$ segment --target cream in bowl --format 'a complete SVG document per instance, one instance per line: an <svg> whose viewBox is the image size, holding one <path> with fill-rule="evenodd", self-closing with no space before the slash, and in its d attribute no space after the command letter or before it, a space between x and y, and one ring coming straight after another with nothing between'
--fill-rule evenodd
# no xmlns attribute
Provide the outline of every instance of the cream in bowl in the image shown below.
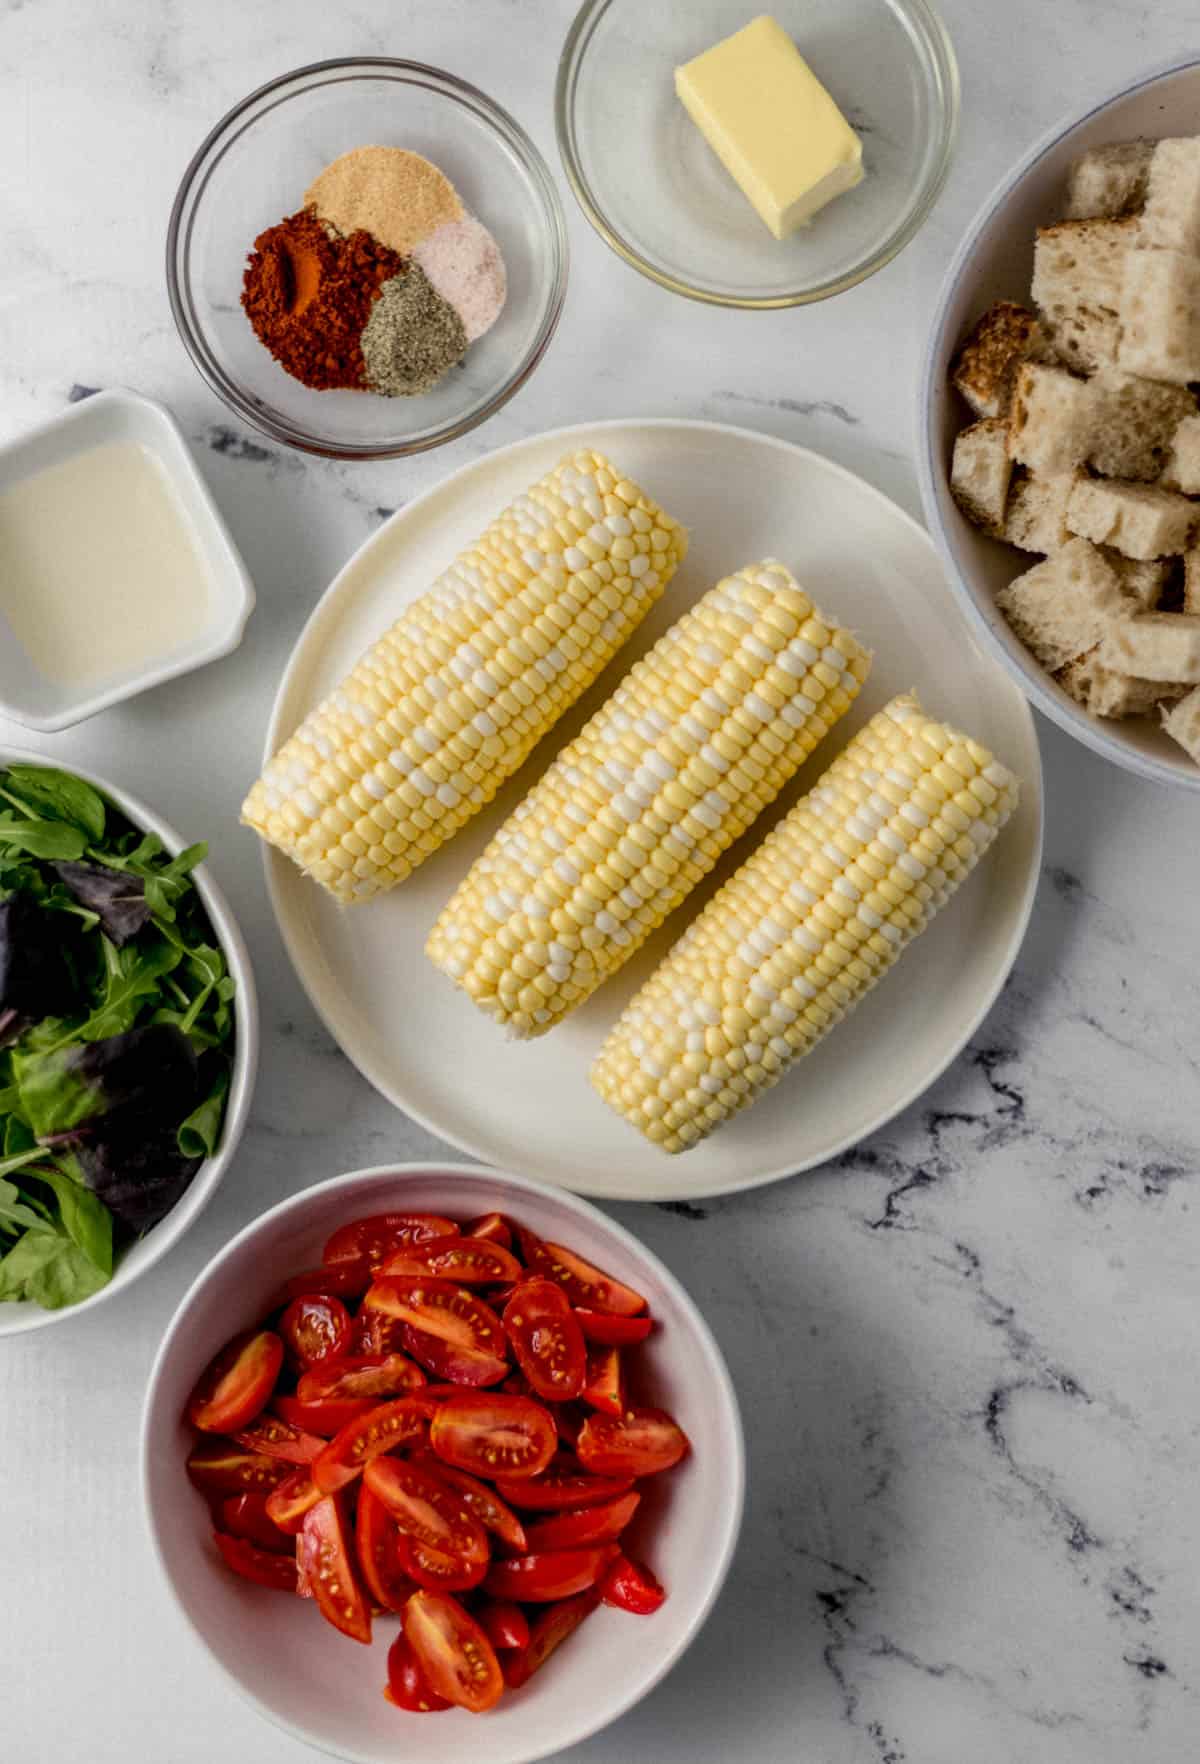
<svg viewBox="0 0 1200 1764"><path fill-rule="evenodd" d="M73 408L64 417L0 450L0 710L29 726L47 731L63 728L121 699L219 656L237 645L254 600L249 578L175 423L163 408L126 392L106 392Z"/></svg>

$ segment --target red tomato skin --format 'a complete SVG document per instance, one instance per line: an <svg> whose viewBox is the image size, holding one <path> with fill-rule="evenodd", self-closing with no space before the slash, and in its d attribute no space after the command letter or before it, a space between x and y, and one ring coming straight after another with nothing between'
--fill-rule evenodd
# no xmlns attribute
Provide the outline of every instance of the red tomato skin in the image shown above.
<svg viewBox="0 0 1200 1764"><path fill-rule="evenodd" d="M628 1492L633 1486L633 1476L599 1477L582 1470L577 1461L561 1455L550 1466L545 1474L530 1481L496 1477L493 1484L503 1499L524 1511L557 1511L578 1509L605 1502Z"/></svg>
<svg viewBox="0 0 1200 1764"><path fill-rule="evenodd" d="M638 1615L651 1615L660 1608L667 1596L664 1587L645 1565L619 1553L600 1580L600 1593L604 1603Z"/></svg>
<svg viewBox="0 0 1200 1764"><path fill-rule="evenodd" d="M507 1249L511 1249L513 1240L512 1233L508 1224L501 1214L494 1212L475 1219L463 1227L463 1235L479 1237L498 1244Z"/></svg>
<svg viewBox="0 0 1200 1764"><path fill-rule="evenodd" d="M261 1549L243 1537L224 1534L214 1530L214 1541L227 1567L242 1578L264 1587L294 1593L297 1589L297 1571L294 1557Z"/></svg>
<svg viewBox="0 0 1200 1764"><path fill-rule="evenodd" d="M185 1418L200 1431L227 1434L247 1425L263 1410L273 1391L283 1362L283 1342L272 1330L256 1330L236 1335L209 1363L194 1386L185 1409Z"/></svg>
<svg viewBox="0 0 1200 1764"><path fill-rule="evenodd" d="M318 1402L307 1402L294 1395L277 1395L271 1405L278 1416L303 1431L314 1434L325 1440L331 1439L336 1433L377 1406L374 1399L329 1399Z"/></svg>
<svg viewBox="0 0 1200 1764"><path fill-rule="evenodd" d="M373 1273L389 1255L406 1243L424 1241L437 1236L457 1234L458 1228L451 1220L436 1215L395 1213L371 1216L351 1222L335 1231L325 1245L322 1257L324 1263L364 1260Z"/></svg>
<svg viewBox="0 0 1200 1764"><path fill-rule="evenodd" d="M515 1224L515 1229L526 1267L530 1273L549 1279L563 1288L573 1306L622 1315L636 1315L647 1310L647 1302L643 1296L560 1244L541 1240L535 1234Z"/></svg>
<svg viewBox="0 0 1200 1764"><path fill-rule="evenodd" d="M488 1560L470 1563L425 1546L407 1534L401 1533L397 1544L397 1558L401 1571L418 1586L434 1591L455 1592L471 1590L482 1582L487 1572Z"/></svg>
<svg viewBox="0 0 1200 1764"><path fill-rule="evenodd" d="M453 1706L450 1701L434 1692L428 1683L406 1636L400 1631L389 1650L387 1662L388 1682L385 1694L398 1707L409 1712L419 1713L443 1711Z"/></svg>
<svg viewBox="0 0 1200 1764"><path fill-rule="evenodd" d="M478 1621L496 1650L521 1649L528 1646L530 1634L529 1622L520 1606L510 1601L487 1601L480 1606L476 1614Z"/></svg>
<svg viewBox="0 0 1200 1764"><path fill-rule="evenodd" d="M525 1531L515 1512L484 1482L466 1472L452 1467L431 1453L430 1457L415 1459L417 1463L431 1470L444 1482L459 1492L468 1509L484 1528L494 1534L511 1550L521 1555L526 1552Z"/></svg>
<svg viewBox="0 0 1200 1764"><path fill-rule="evenodd" d="M294 1538L302 1528L305 1514L323 1496L316 1487L307 1468L294 1471L266 1497L266 1512L281 1533Z"/></svg>
<svg viewBox="0 0 1200 1764"><path fill-rule="evenodd" d="M438 1406L430 1428L430 1442L436 1455L454 1467L494 1479L500 1468L509 1480L536 1476L550 1464L558 1442L551 1416L541 1404L521 1396L475 1392L463 1394ZM521 1446L505 1448L498 1437L502 1430L520 1435ZM507 1448L507 1459L500 1460Z"/></svg>
<svg viewBox="0 0 1200 1764"><path fill-rule="evenodd" d="M297 1386L297 1397L304 1402L359 1400L363 1398L376 1404L382 1398L400 1395L424 1386L427 1380L422 1369L402 1354L354 1355L344 1352L335 1357L331 1357L302 1375Z"/></svg>
<svg viewBox="0 0 1200 1764"><path fill-rule="evenodd" d="M511 1689L519 1689L546 1661L554 1651L597 1607L600 1601L599 1590L592 1588L571 1599L551 1605L536 1617L530 1627L530 1639L527 1647L505 1656L504 1667L506 1682Z"/></svg>
<svg viewBox="0 0 1200 1764"><path fill-rule="evenodd" d="M367 1466L364 1485L392 1517L399 1530L438 1554L454 1557L467 1568L489 1559L490 1549L484 1528L464 1504L459 1493L432 1470L414 1462L376 1458ZM438 1521L433 1524L426 1515L431 1509Z"/></svg>
<svg viewBox="0 0 1200 1764"><path fill-rule="evenodd" d="M260 1491L225 1497L220 1503L217 1531L225 1535L245 1540L267 1551L294 1555L294 1547L288 1536L274 1521L269 1508L269 1497Z"/></svg>
<svg viewBox="0 0 1200 1764"><path fill-rule="evenodd" d="M279 1332L296 1363L305 1369L346 1351L352 1328L351 1317L342 1301L333 1294L304 1294L292 1300L283 1313L278 1326Z"/></svg>
<svg viewBox="0 0 1200 1764"><path fill-rule="evenodd" d="M601 1346L620 1346L640 1343L648 1337L654 1327L653 1320L649 1315L625 1316L592 1310L576 1306L575 1315L588 1341Z"/></svg>
<svg viewBox="0 0 1200 1764"><path fill-rule="evenodd" d="M324 1448L325 1442L320 1436L303 1431L281 1416L267 1412L259 1416L250 1426L234 1433L232 1437L239 1445L268 1457L278 1459L289 1465L310 1465Z"/></svg>
<svg viewBox="0 0 1200 1764"><path fill-rule="evenodd" d="M365 1485L359 1489L355 1520L356 1555L365 1587L376 1604L390 1611L401 1613L414 1585L400 1569L398 1547L399 1535L387 1510Z"/></svg>
<svg viewBox="0 0 1200 1764"><path fill-rule="evenodd" d="M418 1402L402 1398L376 1406L341 1430L325 1446L312 1465L313 1482L325 1493L333 1494L358 1477L372 1459L422 1436L427 1426L427 1412Z"/></svg>
<svg viewBox="0 0 1200 1764"><path fill-rule="evenodd" d="M307 1269L289 1277L276 1291L266 1306L267 1313L285 1310L296 1298L315 1294L335 1297L357 1299L365 1292L371 1281L371 1271L365 1260L359 1259Z"/></svg>
<svg viewBox="0 0 1200 1764"><path fill-rule="evenodd" d="M186 1467L189 1478L205 1495L232 1495L251 1491L269 1492L289 1474L289 1467L286 1463L240 1447L231 1440L212 1438L199 1441L188 1456Z"/></svg>
<svg viewBox="0 0 1200 1764"><path fill-rule="evenodd" d="M595 1585L618 1552L614 1544L534 1554L492 1563L484 1583L486 1593L493 1598L522 1602L549 1602L568 1598Z"/></svg>
<svg viewBox="0 0 1200 1764"><path fill-rule="evenodd" d="M557 1402L571 1400L582 1393L586 1370L586 1349L583 1333L560 1286L542 1278L521 1281L510 1297L501 1316L504 1329L523 1374L538 1397Z"/></svg>
<svg viewBox="0 0 1200 1764"><path fill-rule="evenodd" d="M584 1402L594 1409L618 1418L624 1414L626 1408L625 1385L619 1347L594 1347L588 1354L586 1380L581 1394Z"/></svg>
<svg viewBox="0 0 1200 1764"><path fill-rule="evenodd" d="M476 1714L492 1707L503 1693L504 1679L493 1647L480 1626L455 1598L421 1589L411 1597L404 1614L404 1630L424 1676L434 1691Z"/></svg>
<svg viewBox="0 0 1200 1764"><path fill-rule="evenodd" d="M672 1418L663 1411L651 1409L630 1409L620 1419L596 1412L589 1416L581 1431L577 1446L578 1455L584 1467L600 1475L630 1475L636 1477L662 1472L676 1464L689 1450L689 1440Z"/></svg>
<svg viewBox="0 0 1200 1764"><path fill-rule="evenodd" d="M297 1559L323 1617L342 1633L365 1645L371 1641L371 1614L353 1562L344 1507L337 1496L328 1495L306 1513L297 1544Z"/></svg>
<svg viewBox="0 0 1200 1764"><path fill-rule="evenodd" d="M482 1300L453 1282L431 1278L380 1277L364 1297L364 1311L378 1311L401 1322L400 1339L407 1352L440 1379L469 1386L486 1386L497 1382L508 1373L507 1344L498 1316Z"/></svg>
<svg viewBox="0 0 1200 1764"><path fill-rule="evenodd" d="M522 1272L521 1265L508 1249L499 1244L475 1237L454 1236L403 1246L382 1265L381 1276L419 1279L426 1276L447 1279L461 1285L494 1285L519 1279Z"/></svg>
<svg viewBox="0 0 1200 1764"><path fill-rule="evenodd" d="M528 1553L534 1554L609 1542L619 1537L634 1516L641 1499L639 1493L632 1492L608 1502L576 1511L566 1511L531 1525L527 1531Z"/></svg>

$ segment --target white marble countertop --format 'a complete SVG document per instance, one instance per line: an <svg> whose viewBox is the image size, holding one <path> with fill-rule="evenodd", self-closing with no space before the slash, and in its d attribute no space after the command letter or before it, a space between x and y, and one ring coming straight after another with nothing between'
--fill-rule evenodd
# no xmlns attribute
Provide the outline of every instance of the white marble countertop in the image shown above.
<svg viewBox="0 0 1200 1764"><path fill-rule="evenodd" d="M1194 886L1200 803L1133 781L1041 724L1047 775L1047 857L1033 929L1006 993L968 1050L905 1117L832 1167L743 1198L691 1207L617 1209L691 1286L728 1353L748 1418L750 1494L744 1541L724 1598L685 1661L635 1713L569 1755L571 1764L724 1764L1169 1764L1198 1755L1200 1618L1200 1359L1197 1028L1200 1018L1200 924ZM281 452L232 422L193 372L172 328L161 271L165 220L180 170L218 114L261 80L308 60L363 51L417 56L477 78L529 128L555 168L551 81L573 0L302 0L246 6L237 0L0 0L0 438L53 413L86 389L122 382L164 400L179 415L258 584L259 608L238 654L37 747L107 772L214 846L214 865L249 938L260 978L266 1039L257 1106L236 1166L207 1215L168 1260L111 1308L7 1345L1 1357L0 1749L10 1762L301 1764L307 1753L236 1701L172 1611L152 1565L139 1511L135 1443L145 1377L162 1329L186 1283L236 1228L288 1193L337 1169L425 1153L434 1143L375 1096L330 1043L298 988L270 918L255 841L234 825L243 784L255 773L271 691L302 621L335 569L387 512L479 452L565 420L661 414L731 420L816 447L917 509L910 453L917 353L944 262L971 212L1018 153L1066 110L1196 42L1193 0L945 3L964 72L963 136L947 192L918 241L874 281L818 309L746 317L678 302L619 265L568 203L574 261L563 327L540 374L490 425L453 447L407 464L343 467Z"/></svg>

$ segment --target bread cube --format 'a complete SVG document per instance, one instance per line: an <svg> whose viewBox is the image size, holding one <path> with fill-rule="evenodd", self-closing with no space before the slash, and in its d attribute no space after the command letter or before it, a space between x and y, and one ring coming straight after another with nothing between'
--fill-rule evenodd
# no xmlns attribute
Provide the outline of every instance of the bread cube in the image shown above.
<svg viewBox="0 0 1200 1764"><path fill-rule="evenodd" d="M1143 612L1157 609L1167 588L1170 575L1170 561L1166 559L1138 560L1127 558L1111 548L1101 546L1101 550L1106 560L1114 570L1122 587Z"/></svg>
<svg viewBox="0 0 1200 1764"><path fill-rule="evenodd" d="M952 383L978 417L997 418L1006 416L1010 407L1014 382L1020 365L1037 345L1040 329L1035 314L1014 302L1002 301L990 308L979 320L962 344L952 370Z"/></svg>
<svg viewBox="0 0 1200 1764"><path fill-rule="evenodd" d="M1098 646L1097 659L1102 666L1147 679L1177 684L1200 683L1200 616L1153 612L1117 619L1110 624Z"/></svg>
<svg viewBox="0 0 1200 1764"><path fill-rule="evenodd" d="M1200 415L1187 415L1175 430L1160 481L1163 487L1176 490L1194 496L1200 495Z"/></svg>
<svg viewBox="0 0 1200 1764"><path fill-rule="evenodd" d="M1200 547L1193 547L1184 554L1183 562L1184 580L1183 584L1182 611L1187 614L1200 616Z"/></svg>
<svg viewBox="0 0 1200 1764"><path fill-rule="evenodd" d="M1200 508L1181 495L1155 487L1112 480L1083 480L1075 485L1068 503L1067 523L1073 533L1099 544L1108 544L1128 558L1146 560L1186 551Z"/></svg>
<svg viewBox="0 0 1200 1764"><path fill-rule="evenodd" d="M1060 550L1019 577L997 595L997 605L1016 634L1046 668L1055 672L1097 646L1113 622L1136 611L1136 605L1121 587L1116 574L1096 547L1074 538Z"/></svg>
<svg viewBox="0 0 1200 1764"><path fill-rule="evenodd" d="M1200 765L1200 686L1190 692L1168 712L1163 714L1163 729L1183 747L1196 762Z"/></svg>
<svg viewBox="0 0 1200 1764"><path fill-rule="evenodd" d="M1124 372L1181 385L1200 379L1200 260L1169 249L1132 249L1126 255L1119 313L1121 327L1116 362Z"/></svg>
<svg viewBox="0 0 1200 1764"><path fill-rule="evenodd" d="M1162 682L1144 680L1106 668L1098 661L1098 649L1093 649L1058 671L1055 678L1073 699L1094 715L1109 718L1120 718L1147 714L1160 700L1164 690Z"/></svg>
<svg viewBox="0 0 1200 1764"><path fill-rule="evenodd" d="M1116 218L1140 210L1145 200L1148 176L1155 143L1145 140L1135 140L1090 149L1072 163L1067 180L1066 214L1069 219Z"/></svg>
<svg viewBox="0 0 1200 1764"><path fill-rule="evenodd" d="M1116 312L1120 296L1126 256L1131 246L1139 242L1141 224L1137 216L1114 220L1106 219L1069 220L1037 229L1032 294L1035 305L1051 314L1083 308Z"/></svg>
<svg viewBox="0 0 1200 1764"><path fill-rule="evenodd" d="M1144 214L1144 238L1147 245L1167 248L1191 255L1200 254L1200 136L1160 140L1155 147L1149 171Z"/></svg>
<svg viewBox="0 0 1200 1764"><path fill-rule="evenodd" d="M954 445L950 484L952 495L967 518L993 536L1002 537L1012 462L1009 456L1006 424L998 419L986 419L961 430Z"/></svg>
<svg viewBox="0 0 1200 1764"><path fill-rule="evenodd" d="M1159 478L1169 453L1171 441L1181 421L1196 410L1196 400L1184 388L1125 374L1111 367L1096 376L1092 384L1097 396L1096 433L1087 461L1103 477L1150 481Z"/></svg>
<svg viewBox="0 0 1200 1764"><path fill-rule="evenodd" d="M1046 346L1060 361L1078 373L1088 374L1116 362L1120 337L1120 321L1114 312L1080 307L1053 314L1043 312L1040 320Z"/></svg>
<svg viewBox="0 0 1200 1764"><path fill-rule="evenodd" d="M1066 523L1066 513L1070 495L1081 474L1075 472L1052 475L1032 474L1016 480L1011 486L1004 520L1003 539L1021 549L1045 555L1058 550L1070 540L1072 534Z"/></svg>
<svg viewBox="0 0 1200 1764"><path fill-rule="evenodd" d="M1032 471L1048 475L1069 472L1083 464L1094 442L1094 392L1086 382L1079 380L1063 369L1027 361L1018 372L1009 424L1009 451L1012 458Z"/></svg>

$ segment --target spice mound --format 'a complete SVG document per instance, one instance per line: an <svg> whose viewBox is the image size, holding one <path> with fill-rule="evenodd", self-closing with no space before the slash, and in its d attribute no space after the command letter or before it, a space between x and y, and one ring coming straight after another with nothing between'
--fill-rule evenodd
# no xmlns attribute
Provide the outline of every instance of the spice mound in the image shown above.
<svg viewBox="0 0 1200 1764"><path fill-rule="evenodd" d="M369 146L344 154L325 168L305 193L305 207L257 236L246 266L241 304L257 336L286 372L314 390L353 389L394 397L418 396L432 390L496 322L506 299L506 269L498 244L486 227L467 211L446 174L420 155L400 148Z"/></svg>

